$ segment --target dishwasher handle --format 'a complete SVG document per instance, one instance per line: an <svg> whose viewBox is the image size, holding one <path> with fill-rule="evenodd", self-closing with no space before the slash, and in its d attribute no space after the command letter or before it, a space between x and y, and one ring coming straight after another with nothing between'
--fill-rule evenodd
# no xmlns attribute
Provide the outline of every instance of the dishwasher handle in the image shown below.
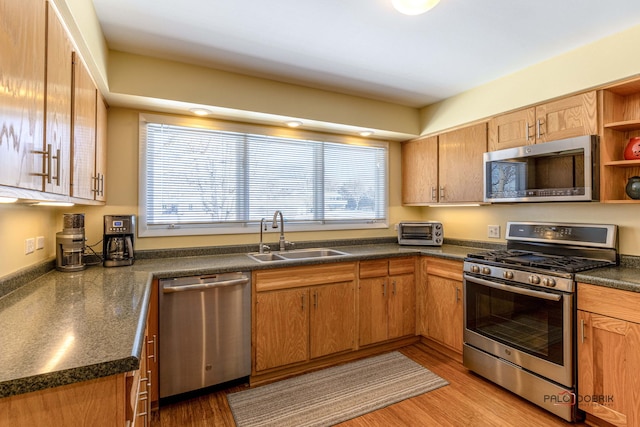
<svg viewBox="0 0 640 427"><path fill-rule="evenodd" d="M240 285L248 284L250 280L247 276L243 278L235 279L206 283L200 283L189 285L182 285L174 286L167 284L163 285L162 293L170 293L188 291L194 291L212 289Z"/></svg>

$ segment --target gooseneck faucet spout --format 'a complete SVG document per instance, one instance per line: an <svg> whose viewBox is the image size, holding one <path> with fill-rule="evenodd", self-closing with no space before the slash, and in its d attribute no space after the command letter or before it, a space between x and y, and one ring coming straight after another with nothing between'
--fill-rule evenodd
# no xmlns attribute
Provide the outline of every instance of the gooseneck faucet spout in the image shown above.
<svg viewBox="0 0 640 427"><path fill-rule="evenodd" d="M279 250L282 251L286 250L286 242L284 232L284 221L282 212L280 210L276 210L274 214L272 224L272 228L278 228L278 215L280 219L280 231L279 246Z"/></svg>
<svg viewBox="0 0 640 427"><path fill-rule="evenodd" d="M262 218L260 222L260 238L259 249L259 253L262 253L270 251L270 247L269 246L264 244L263 241L263 228L266 232L266 229L265 218Z"/></svg>

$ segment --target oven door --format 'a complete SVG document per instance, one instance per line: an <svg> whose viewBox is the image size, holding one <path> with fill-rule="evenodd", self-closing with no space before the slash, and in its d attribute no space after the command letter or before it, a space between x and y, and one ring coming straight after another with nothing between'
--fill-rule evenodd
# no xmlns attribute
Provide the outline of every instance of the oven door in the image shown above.
<svg viewBox="0 0 640 427"><path fill-rule="evenodd" d="M488 280L464 274L464 340L466 344L509 362L536 374L569 387L574 385L573 333L574 329L574 294L548 291L512 284L496 279Z"/></svg>

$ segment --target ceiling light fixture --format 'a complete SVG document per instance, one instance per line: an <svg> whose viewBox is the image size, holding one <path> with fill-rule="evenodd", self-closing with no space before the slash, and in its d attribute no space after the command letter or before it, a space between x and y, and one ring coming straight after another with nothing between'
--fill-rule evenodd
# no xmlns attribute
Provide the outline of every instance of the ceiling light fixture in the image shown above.
<svg viewBox="0 0 640 427"><path fill-rule="evenodd" d="M201 116L205 116L211 114L211 111L203 108L191 108L189 111L196 115Z"/></svg>
<svg viewBox="0 0 640 427"><path fill-rule="evenodd" d="M392 3L395 9L400 12L407 15L418 15L426 12L434 7L438 4L440 0L391 0Z"/></svg>
<svg viewBox="0 0 640 427"><path fill-rule="evenodd" d="M302 122L298 121L290 121L286 122L287 126L294 128L298 127L302 125Z"/></svg>
<svg viewBox="0 0 640 427"><path fill-rule="evenodd" d="M0 203L14 203L18 200L17 198L0 196Z"/></svg>
<svg viewBox="0 0 640 427"><path fill-rule="evenodd" d="M369 130L359 131L359 135L363 137L367 137L373 135L374 133L373 131Z"/></svg>

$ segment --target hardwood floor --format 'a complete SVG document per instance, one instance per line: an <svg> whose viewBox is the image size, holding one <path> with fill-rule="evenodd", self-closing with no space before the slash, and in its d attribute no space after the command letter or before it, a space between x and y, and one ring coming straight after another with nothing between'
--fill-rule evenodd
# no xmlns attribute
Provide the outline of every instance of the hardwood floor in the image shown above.
<svg viewBox="0 0 640 427"><path fill-rule="evenodd" d="M415 426L450 426L454 427L467 426L519 426L536 427L559 426L585 426L583 423L570 424L523 399L470 372L458 363L422 344L418 343L401 349L402 353L421 364L448 381L449 385L362 416L339 424L340 427ZM187 400L162 406L152 417L152 427L198 427L202 426L231 427L236 426L224 395L228 392L239 391L247 386L238 386L215 392Z"/></svg>

